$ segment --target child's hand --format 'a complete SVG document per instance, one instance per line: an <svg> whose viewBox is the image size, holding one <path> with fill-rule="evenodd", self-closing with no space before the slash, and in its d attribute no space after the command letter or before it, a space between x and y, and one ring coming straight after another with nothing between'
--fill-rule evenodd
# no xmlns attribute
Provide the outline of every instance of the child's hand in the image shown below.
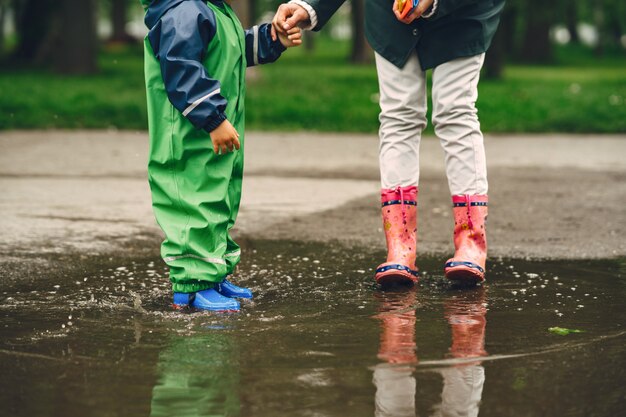
<svg viewBox="0 0 626 417"><path fill-rule="evenodd" d="M213 149L216 154L224 154L232 151L235 149L240 150L239 134L228 120L224 120L217 128L210 132L210 136L213 144Z"/></svg>
<svg viewBox="0 0 626 417"><path fill-rule="evenodd" d="M397 19L402 22L406 24L410 24L415 20L419 18L430 8L433 3L433 0L420 0L417 6L413 10L403 17L401 12L399 9L399 3L401 3L401 0L395 0L393 6L393 11ZM411 1L413 0L406 0Z"/></svg>
<svg viewBox="0 0 626 417"><path fill-rule="evenodd" d="M286 31L286 33L277 32L278 37L282 45L287 48L292 47L299 46L302 42L302 32L299 27L295 27Z"/></svg>

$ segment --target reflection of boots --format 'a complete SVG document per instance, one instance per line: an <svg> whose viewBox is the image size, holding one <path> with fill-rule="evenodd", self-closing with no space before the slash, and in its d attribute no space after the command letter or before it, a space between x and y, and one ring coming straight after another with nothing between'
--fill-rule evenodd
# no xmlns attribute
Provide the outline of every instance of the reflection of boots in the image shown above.
<svg viewBox="0 0 626 417"><path fill-rule="evenodd" d="M444 315L451 327L452 341L450 353L453 358L466 358L481 357L487 354L484 348L485 342L486 316L485 291L484 286L470 291L465 291L445 301L444 306ZM478 417L479 409L485 378L485 371L478 358L475 362L465 362L446 368L441 371L444 381L441 406L435 416L455 416Z"/></svg>
<svg viewBox="0 0 626 417"><path fill-rule="evenodd" d="M450 350L451 355L456 358L468 358L485 356L486 352L484 348L485 341L486 319L485 292L484 288L479 288L471 292L465 292L457 297L446 300L444 306L444 315L451 327L452 338L452 342Z"/></svg>
<svg viewBox="0 0 626 417"><path fill-rule="evenodd" d="M452 197L455 222L454 233L455 255L445 263L445 274L448 279L472 283L484 281L487 246L485 222L487 217L488 207L487 209L488 199L487 195L457 195Z"/></svg>
<svg viewBox="0 0 626 417"><path fill-rule="evenodd" d="M375 278L377 283L382 285L399 284L412 284L417 282L418 273L415 265L417 240L416 236L417 228L417 186L399 187L393 189L383 189L381 193L382 213L383 223L387 244L388 253L386 262L377 267Z"/></svg>
<svg viewBox="0 0 626 417"><path fill-rule="evenodd" d="M381 321L381 332L379 353L378 358L389 363L398 364L409 364L417 362L415 333L416 317L415 305L416 297L415 290L407 292L380 292L376 293L376 297L380 300L381 304L379 310L381 312L374 317Z"/></svg>
<svg viewBox="0 0 626 417"><path fill-rule="evenodd" d="M377 292L373 294L380 303L379 312L374 318L380 320L381 326L380 346L378 354L378 358L388 363L378 364L374 370L373 381L376 387L375 402L375 417L415 417L415 403L416 381L413 375L414 368L410 366L417 363L415 332L416 318L415 304L416 300L416 291L413 289L408 291L398 292Z"/></svg>

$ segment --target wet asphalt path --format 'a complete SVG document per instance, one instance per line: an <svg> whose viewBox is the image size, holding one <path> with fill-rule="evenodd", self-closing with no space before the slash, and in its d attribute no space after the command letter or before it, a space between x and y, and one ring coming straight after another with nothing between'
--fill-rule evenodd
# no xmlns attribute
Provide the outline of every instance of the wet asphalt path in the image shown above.
<svg viewBox="0 0 626 417"><path fill-rule="evenodd" d="M148 146L145 132L53 132L5 132L0 134L0 188L4 197L0 200L0 265L26 257L36 259L74 254L131 254L133 246L157 254L160 232L153 219L145 171ZM626 243L622 237L626 231L626 140L625 136L544 136L487 136L486 141L490 178L490 252L492 256L570 258L614 258L626 255ZM384 243L378 213L377 138L373 135L252 133L246 137L246 170L242 208L236 229L241 239L271 239L340 242L378 248ZM445 254L451 250L451 216L441 150L435 138L425 138L421 151L422 176L419 199L419 250L426 254Z"/></svg>
<svg viewBox="0 0 626 417"><path fill-rule="evenodd" d="M441 150L433 137L423 140L419 206L419 285L411 291L381 292L372 285L373 268L384 258L384 242L378 212L377 139L371 135L248 133L244 195L237 233L244 254L236 279L257 295L234 315L172 311L167 273L159 257L160 232L153 221L145 170L148 145L145 132L53 132L5 132L0 134L0 315L2 319L0 353L0 408L13 416L171 416L228 415L248 417L279 416L396 416L437 415L528 416L616 416L626 407L624 338L626 195L626 136L508 136L487 138L490 179L490 258L488 284L471 290L451 288L441 275L441 264L451 252L451 214ZM562 336L548 329L557 327L581 332Z"/></svg>

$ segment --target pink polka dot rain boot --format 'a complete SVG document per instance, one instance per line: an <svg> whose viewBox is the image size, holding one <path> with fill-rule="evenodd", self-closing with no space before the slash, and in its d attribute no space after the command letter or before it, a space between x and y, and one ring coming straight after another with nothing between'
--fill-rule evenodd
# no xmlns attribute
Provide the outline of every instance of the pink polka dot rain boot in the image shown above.
<svg viewBox="0 0 626 417"><path fill-rule="evenodd" d="M387 245L388 254L386 262L378 266L375 277L376 282L384 287L395 285L412 285L418 281L418 273L415 265L417 240L417 187L412 186L381 190L382 216Z"/></svg>
<svg viewBox="0 0 626 417"><path fill-rule="evenodd" d="M446 278L465 284L475 284L485 280L485 270L487 246L486 233L486 220L488 212L488 195L456 195L452 197L454 218L455 219L454 234L455 256L446 262L444 270Z"/></svg>

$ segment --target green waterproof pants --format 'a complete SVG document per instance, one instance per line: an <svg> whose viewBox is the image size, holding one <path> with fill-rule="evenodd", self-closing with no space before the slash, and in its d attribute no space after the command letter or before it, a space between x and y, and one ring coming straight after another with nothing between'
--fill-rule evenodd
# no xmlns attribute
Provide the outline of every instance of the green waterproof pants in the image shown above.
<svg viewBox="0 0 626 417"><path fill-rule="evenodd" d="M220 7L208 2L208 6L214 10L217 22L216 34L209 44L203 64L209 76L220 81L222 95L227 99L226 116L240 135L241 149L222 155L215 154L209 134L205 130L195 128L169 101L164 84L159 63L153 52L149 41L145 39L145 69L150 137L150 152L148 174L155 216L165 235L161 250L162 257L170 269L170 277L174 292L194 292L210 288L232 273L240 258L240 249L230 234L239 210L243 174L245 78L246 65L244 32L238 19L227 3Z"/></svg>
<svg viewBox="0 0 626 417"><path fill-rule="evenodd" d="M222 155L216 155L211 148L210 138L205 136L194 140L170 138L173 152L183 154L183 158L169 160L165 165L150 160L149 176L155 216L166 236L161 249L162 258L170 268L170 278L175 292L195 292L211 287L233 271L240 258L240 249L230 234L239 210L243 170L243 137L239 137L242 145L240 150Z"/></svg>

